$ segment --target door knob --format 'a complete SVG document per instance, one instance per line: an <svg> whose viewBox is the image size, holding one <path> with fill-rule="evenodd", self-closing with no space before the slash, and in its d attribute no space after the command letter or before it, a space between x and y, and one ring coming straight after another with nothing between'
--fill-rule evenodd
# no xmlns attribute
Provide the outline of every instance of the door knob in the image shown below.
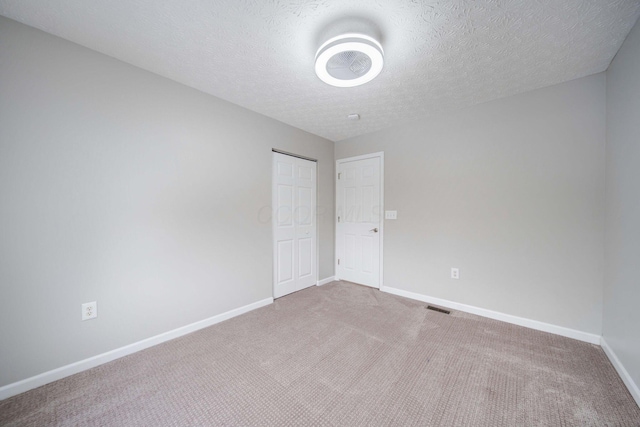
<svg viewBox="0 0 640 427"><path fill-rule="evenodd" d="M369 230L375 233L379 232L378 231L378 228L373 228L375 229Z"/></svg>

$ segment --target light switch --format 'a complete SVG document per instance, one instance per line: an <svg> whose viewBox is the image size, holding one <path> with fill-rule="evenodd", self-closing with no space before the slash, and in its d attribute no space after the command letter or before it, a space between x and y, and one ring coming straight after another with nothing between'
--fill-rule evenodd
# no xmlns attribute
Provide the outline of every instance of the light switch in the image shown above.
<svg viewBox="0 0 640 427"><path fill-rule="evenodd" d="M388 219L393 220L397 219L397 211L393 210L394 211L389 210L387 211L385 211L385 219Z"/></svg>

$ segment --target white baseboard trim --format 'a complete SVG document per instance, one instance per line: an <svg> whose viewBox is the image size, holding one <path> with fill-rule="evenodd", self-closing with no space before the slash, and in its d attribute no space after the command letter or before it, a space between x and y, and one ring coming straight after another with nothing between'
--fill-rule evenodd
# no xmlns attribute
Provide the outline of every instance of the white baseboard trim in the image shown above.
<svg viewBox="0 0 640 427"><path fill-rule="evenodd" d="M640 405L640 389L634 381L621 362L611 347L606 343L604 336L601 339L601 346L603 350L621 378L632 396L636 402L639 407Z"/></svg>
<svg viewBox="0 0 640 427"><path fill-rule="evenodd" d="M334 276L329 277L318 281L316 286L321 286L329 283L336 280Z"/></svg>
<svg viewBox="0 0 640 427"><path fill-rule="evenodd" d="M516 316L472 306L451 301L424 295L395 288L384 286L381 291L400 296L436 305L501 321L525 327L575 339L593 344L600 345L601 339L600 335L585 332Z"/></svg>
<svg viewBox="0 0 640 427"><path fill-rule="evenodd" d="M2 400L66 377L92 368L148 348L221 322L259 308L273 303L273 297L261 300L179 328L106 352L32 377L0 387L0 400Z"/></svg>

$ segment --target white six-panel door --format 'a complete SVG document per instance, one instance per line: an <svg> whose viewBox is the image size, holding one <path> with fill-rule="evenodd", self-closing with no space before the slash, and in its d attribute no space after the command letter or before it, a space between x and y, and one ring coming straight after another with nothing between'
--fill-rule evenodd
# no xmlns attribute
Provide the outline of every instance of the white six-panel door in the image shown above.
<svg viewBox="0 0 640 427"><path fill-rule="evenodd" d="M274 297L277 298L316 284L317 279L316 269L316 178L317 166L315 162L274 152L273 157L273 186L272 197L274 241Z"/></svg>
<svg viewBox="0 0 640 427"><path fill-rule="evenodd" d="M337 278L373 287L380 288L381 264L380 254L381 218L382 209L381 200L381 155L369 158L344 159L337 162L337 202L336 245L337 257L336 274Z"/></svg>

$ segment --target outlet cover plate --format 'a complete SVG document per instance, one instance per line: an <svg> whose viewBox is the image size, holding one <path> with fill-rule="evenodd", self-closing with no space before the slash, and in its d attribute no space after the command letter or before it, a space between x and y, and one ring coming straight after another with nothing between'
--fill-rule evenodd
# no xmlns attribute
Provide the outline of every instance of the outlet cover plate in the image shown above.
<svg viewBox="0 0 640 427"><path fill-rule="evenodd" d="M393 210L387 210L389 211L385 211L385 219L393 220L397 219L397 211Z"/></svg>
<svg viewBox="0 0 640 427"><path fill-rule="evenodd" d="M459 269L457 268L451 268L451 278L454 279L459 279Z"/></svg>
<svg viewBox="0 0 640 427"><path fill-rule="evenodd" d="M93 301L95 302L91 302L82 304L82 319L83 321L93 319L97 317L97 302Z"/></svg>

